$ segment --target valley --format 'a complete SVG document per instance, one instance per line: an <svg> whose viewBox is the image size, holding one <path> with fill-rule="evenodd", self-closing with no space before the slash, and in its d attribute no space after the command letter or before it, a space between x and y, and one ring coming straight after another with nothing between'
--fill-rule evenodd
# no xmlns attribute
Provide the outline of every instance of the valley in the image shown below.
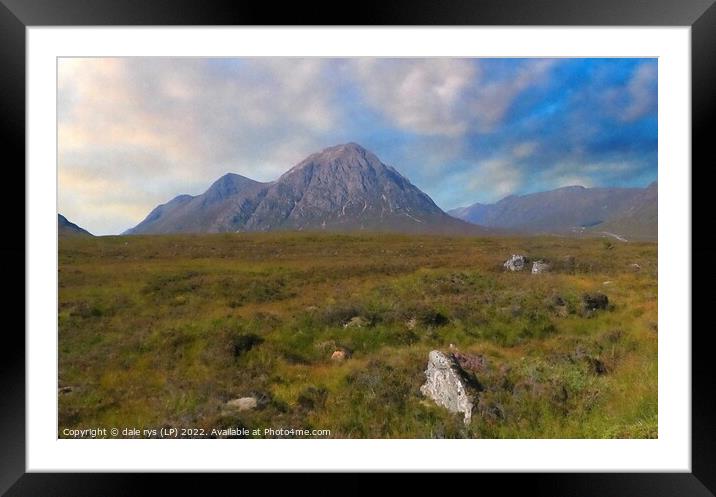
<svg viewBox="0 0 716 497"><path fill-rule="evenodd" d="M657 436L657 247L655 243L566 237L528 236L441 236L420 234L292 232L59 237L59 437L63 431L127 425L141 430L172 428L250 437L253 429L288 428L329 430L333 438L652 438ZM469 422L421 394L429 353L435 349L459 359L476 383L469 385L474 408ZM513 254L524 254L526 260L544 262L549 269L540 274L506 270L503 264Z"/></svg>

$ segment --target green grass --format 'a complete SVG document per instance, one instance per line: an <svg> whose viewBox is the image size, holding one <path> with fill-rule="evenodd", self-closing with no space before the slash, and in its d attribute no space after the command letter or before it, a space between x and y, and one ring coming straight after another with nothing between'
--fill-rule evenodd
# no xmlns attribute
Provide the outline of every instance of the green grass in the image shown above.
<svg viewBox="0 0 716 497"><path fill-rule="evenodd" d="M59 428L106 427L286 427L330 429L333 437L388 438L469 437L486 438L652 438L657 436L657 246L649 243L614 243L608 248L602 240L547 237L499 238L463 238L282 233L80 238L61 238L59 257L59 383L73 390L59 396ZM470 426L420 395L429 350L447 350L451 343L464 353L484 355L489 368L477 378L483 385ZM554 270L549 274L505 273L500 265L512 252L552 261ZM248 395L262 399L258 409L231 415L221 413L226 400ZM589 314L581 311L581 296L586 292L604 292L610 299L610 309ZM352 351L351 358L340 364L329 359L338 346ZM566 303L567 315L557 313L552 303L558 295ZM344 326L358 315L362 326ZM630 263L638 263L642 270L631 272Z"/></svg>

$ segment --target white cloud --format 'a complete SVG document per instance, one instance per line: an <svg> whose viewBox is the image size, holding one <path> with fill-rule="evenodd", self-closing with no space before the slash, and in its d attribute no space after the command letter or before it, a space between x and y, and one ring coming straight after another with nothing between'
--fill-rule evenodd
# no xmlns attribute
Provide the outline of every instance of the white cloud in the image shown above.
<svg viewBox="0 0 716 497"><path fill-rule="evenodd" d="M474 87L469 105L477 117L477 124L482 132L492 131L502 121L510 107L519 94L531 87L541 84L545 81L550 69L555 65L558 59L536 59L523 62L518 68L516 73L507 78L499 78Z"/></svg>
<svg viewBox="0 0 716 497"><path fill-rule="evenodd" d="M527 141L516 144L512 149L512 154L515 158L519 159L523 159L532 156L536 152L539 147L539 143L536 141Z"/></svg>
<svg viewBox="0 0 716 497"><path fill-rule="evenodd" d="M509 158L503 157L495 157L477 164L476 168L465 177L467 188L476 194L476 199L480 199L481 202L492 202L500 199L519 190L523 184L524 178L524 174L518 165L512 162Z"/></svg>
<svg viewBox="0 0 716 497"><path fill-rule="evenodd" d="M467 59L401 59L360 58L351 63L355 74L368 104L384 114L393 124L410 131L428 135L460 135L467 131L470 119L470 114L463 104L464 95L474 83L477 76L475 66Z"/></svg>
<svg viewBox="0 0 716 497"><path fill-rule="evenodd" d="M622 119L626 121L633 121L645 115L655 109L657 104L657 93L656 89L658 73L656 64L650 63L644 63L637 67L628 84L627 89L630 99L629 103L623 111Z"/></svg>
<svg viewBox="0 0 716 497"><path fill-rule="evenodd" d="M549 70L555 63L556 59L536 59L522 62L510 77L494 78L488 72L490 66L483 61L472 59L379 59L365 58L353 62L353 68L367 103L386 117L393 125L406 130L425 135L460 136L468 132L489 132L499 125L517 96L527 89L544 81Z"/></svg>
<svg viewBox="0 0 716 497"><path fill-rule="evenodd" d="M552 181L552 188L559 188L569 186L582 186L588 188L594 186L594 182L592 178L587 176L573 175L560 175L556 180Z"/></svg>
<svg viewBox="0 0 716 497"><path fill-rule="evenodd" d="M549 166L540 172L534 175L534 183L540 185L540 189L545 190L569 186L577 186L592 187L610 183L615 179L622 178L639 169L641 165L637 162L624 160L620 161L595 161L589 162L575 158L570 158L558 162Z"/></svg>
<svg viewBox="0 0 716 497"><path fill-rule="evenodd" d="M622 122L633 122L647 115L655 110L657 106L657 84L658 74L656 62L650 61L639 64L634 70L630 78L625 84L610 88L604 93L603 100L608 112Z"/></svg>
<svg viewBox="0 0 716 497"><path fill-rule="evenodd" d="M339 105L335 105L336 82L324 74L328 63L323 59L284 59L260 58L235 61L204 59L111 58L84 59L60 59L58 76L59 116L58 120L59 166L62 178L59 195L59 211L97 234L117 233L140 221L152 207L180 193L200 193L216 178L229 171L261 180L271 180L310 153L330 144L319 140L341 120ZM102 178L109 197L119 188L129 192L112 202L95 195L98 183L89 178Z"/></svg>
<svg viewBox="0 0 716 497"><path fill-rule="evenodd" d="M191 58L61 59L58 73L59 208L69 219L98 234L117 233L139 222L153 207L182 193L199 194L221 175L232 171L260 181L271 181L311 153L342 141L362 141L417 185L450 208L456 202L493 201L516 192L578 183L586 186L631 174L635 165L627 161L595 161L584 147L585 137L599 132L601 125L578 114L564 125L562 138L570 156L555 158L548 145L540 141L540 130L520 123L514 130L501 129L517 99L526 92L548 82L556 59L527 59L503 63L478 59L288 58L196 59ZM656 64L640 64L627 81L598 103L620 120L637 119L655 106ZM486 135L476 139L476 135L493 133L499 139L492 144Z"/></svg>

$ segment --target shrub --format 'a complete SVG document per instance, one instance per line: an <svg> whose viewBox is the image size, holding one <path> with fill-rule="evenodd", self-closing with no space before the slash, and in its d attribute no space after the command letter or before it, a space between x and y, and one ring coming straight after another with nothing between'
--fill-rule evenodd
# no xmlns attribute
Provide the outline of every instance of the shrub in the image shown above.
<svg viewBox="0 0 716 497"><path fill-rule="evenodd" d="M264 339L258 335L251 333L241 334L234 337L233 342L233 355L237 358L250 350L264 342Z"/></svg>

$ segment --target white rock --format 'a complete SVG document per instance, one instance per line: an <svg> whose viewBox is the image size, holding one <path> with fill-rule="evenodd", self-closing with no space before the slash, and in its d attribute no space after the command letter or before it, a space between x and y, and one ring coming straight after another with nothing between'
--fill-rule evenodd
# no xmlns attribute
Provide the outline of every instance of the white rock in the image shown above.
<svg viewBox="0 0 716 497"><path fill-rule="evenodd" d="M241 398L233 399L225 403L225 410L230 411L236 411L240 412L244 411L251 410L257 407L257 399L254 397L243 397Z"/></svg>
<svg viewBox="0 0 716 497"><path fill-rule="evenodd" d="M336 350L332 353L331 358L331 360L339 362L343 361L347 358L347 354L346 351L342 350Z"/></svg>
<svg viewBox="0 0 716 497"><path fill-rule="evenodd" d="M361 328L367 325L367 321L363 318L359 316L356 316L352 318L342 326L345 328Z"/></svg>
<svg viewBox="0 0 716 497"><path fill-rule="evenodd" d="M473 406L472 402L466 391L465 384L454 369L454 365L452 360L439 351L434 350L429 353L428 365L425 372L426 382L421 387L421 393L430 398L437 404L446 408L452 413L464 413L464 422L467 426L470 422Z"/></svg>
<svg viewBox="0 0 716 497"><path fill-rule="evenodd" d="M512 254L510 258L503 264L506 270L513 271L521 271L524 269L527 262L526 258L522 255Z"/></svg>
<svg viewBox="0 0 716 497"><path fill-rule="evenodd" d="M538 261L534 261L532 267L532 271L531 269L532 274L538 274L542 273L547 272L550 270L550 265L544 261L542 260L536 260Z"/></svg>

